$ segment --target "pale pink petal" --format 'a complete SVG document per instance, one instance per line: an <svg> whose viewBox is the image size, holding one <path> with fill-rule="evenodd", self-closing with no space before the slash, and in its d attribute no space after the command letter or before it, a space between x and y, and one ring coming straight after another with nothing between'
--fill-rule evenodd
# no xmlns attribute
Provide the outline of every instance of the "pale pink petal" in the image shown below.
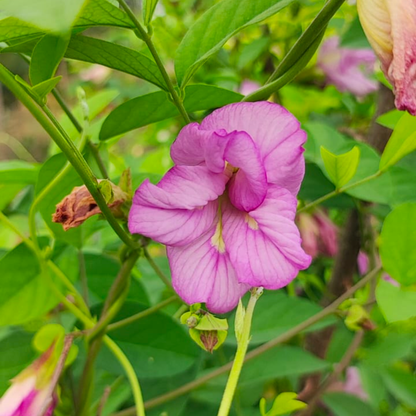
<svg viewBox="0 0 416 416"><path fill-rule="evenodd" d="M174 289L185 302L189 304L198 303L207 303L207 307L214 313L224 313L233 309L237 304L240 297L250 288L246 285L242 285L237 281L234 270L230 262L227 252L223 250L219 250L212 241L214 235L216 231L216 224L212 228L193 243L183 247L166 247L172 274L172 281Z"/></svg>
<svg viewBox="0 0 416 416"><path fill-rule="evenodd" d="M217 204L216 200L224 191L228 177L223 173L217 174L210 172L205 166L174 166L156 186L146 180L138 189L134 197L128 223L130 232L145 235L157 241L167 245L188 244L207 230L212 224L217 211Z"/></svg>
<svg viewBox="0 0 416 416"><path fill-rule="evenodd" d="M254 286L262 286L268 289L278 289L285 286L295 278L299 271L305 269L310 265L311 257L305 253L301 247L301 239L294 221L297 203L296 198L285 189L274 186L269 189L265 200L261 206L248 214L238 211L229 204L224 204L223 221L223 238L239 281Z"/></svg>
<svg viewBox="0 0 416 416"><path fill-rule="evenodd" d="M190 243L201 235L212 225L217 213L218 205L218 201L211 201L206 206L192 210L159 208L155 206L148 206L138 203L134 205L130 211L129 218L129 229L131 233L140 234L144 235L156 241L166 245L185 245Z"/></svg>
<svg viewBox="0 0 416 416"><path fill-rule="evenodd" d="M200 131L198 123L194 122L183 127L175 141L171 147L171 158L176 165L184 165L193 166L201 164L205 159L203 145L205 136L209 135L211 134L205 131Z"/></svg>
<svg viewBox="0 0 416 416"><path fill-rule="evenodd" d="M35 385L36 383L36 377L32 376L24 379L20 381L13 381L13 383L0 400L0 416L11 416L15 414L19 414L22 412L26 412L31 405L36 395ZM27 413L21 413L24 415Z"/></svg>
<svg viewBox="0 0 416 416"><path fill-rule="evenodd" d="M228 105L215 111L201 122L201 130L216 131L223 128L229 133L236 131L244 131L252 138L259 152L266 169L268 183L275 184L290 190L293 194L297 194L304 175L304 160L302 154L303 150L301 146L305 143L306 137L295 117L282 107L276 104L267 102L257 102L253 103L237 103Z"/></svg>
<svg viewBox="0 0 416 416"><path fill-rule="evenodd" d="M408 110L411 115L416 115L416 0L358 0L357 4L360 20L369 41L381 62L383 71L387 78L392 83L396 96L396 105L399 110Z"/></svg>

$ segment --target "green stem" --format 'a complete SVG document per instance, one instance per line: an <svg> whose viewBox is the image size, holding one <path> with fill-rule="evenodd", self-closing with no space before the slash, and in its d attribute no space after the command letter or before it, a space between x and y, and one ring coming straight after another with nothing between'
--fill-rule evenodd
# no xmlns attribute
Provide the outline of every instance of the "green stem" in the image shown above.
<svg viewBox="0 0 416 416"><path fill-rule="evenodd" d="M292 338L329 316L335 313L343 302L351 297L355 292L363 287L378 275L382 267L377 267L364 277L335 301L321 311L272 340L250 351L245 358L245 363L250 361L281 344L288 341ZM203 376L189 383L182 386L177 389L145 402L145 408L148 409L154 408L164 403L168 402L192 391L214 379L226 373L231 370L233 363L228 363L223 366L218 368ZM113 416L131 416L135 414L135 410L131 408L113 414Z"/></svg>
<svg viewBox="0 0 416 416"><path fill-rule="evenodd" d="M296 42L267 81L268 84L280 77L294 66L302 55L306 52L325 29L327 24L344 2L346 0L329 0L304 32Z"/></svg>
<svg viewBox="0 0 416 416"><path fill-rule="evenodd" d="M22 103L32 114L39 123L51 137L66 156L79 175L83 180L86 186L97 203L110 225L123 242L127 245L133 248L138 248L137 244L124 230L113 215L98 187L98 182L90 168L81 154L71 140L61 133L60 129L57 128L58 123L52 113L44 106L45 111L51 119L50 121L38 106L14 78L12 74L2 65L0 65L0 80Z"/></svg>
<svg viewBox="0 0 416 416"><path fill-rule="evenodd" d="M164 282L167 287L172 288L172 285L169 279L162 271L150 255L146 247L143 247L143 249L144 255L148 262L160 279Z"/></svg>
<svg viewBox="0 0 416 416"><path fill-rule="evenodd" d="M178 297L175 295L143 311L124 319L111 324L107 328L107 332L118 329L125 326L144 318L160 310L166 306L174 302L178 301Z"/></svg>
<svg viewBox="0 0 416 416"><path fill-rule="evenodd" d="M71 111L63 98L59 92L55 89L53 89L52 94L61 108L65 113L68 117L78 132L81 133L83 132L83 128L75 116ZM108 179L109 177L107 170L101 157L98 150L97 146L88 139L87 144L97 164L104 179Z"/></svg>
<svg viewBox="0 0 416 416"><path fill-rule="evenodd" d="M251 326L254 309L257 301L263 292L263 288L253 288L251 294L247 309L245 312L241 335L237 335L238 341L238 346L235 358L233 362L231 370L223 396L218 414L218 416L228 416L230 411L233 399L241 372L244 362L250 340Z"/></svg>
<svg viewBox="0 0 416 416"><path fill-rule="evenodd" d="M131 385L134 399L136 405L134 414L137 416L145 416L145 410L143 402L143 398L139 382L133 367L128 359L123 352L113 340L107 336L104 337L104 342L123 367Z"/></svg>
<svg viewBox="0 0 416 416"><path fill-rule="evenodd" d="M60 269L52 260L46 260L43 256L41 252L37 250L36 246L33 241L29 239L16 227L14 225L4 213L0 211L0 221L19 236L29 249L31 249L37 257L42 269L45 263L55 274L61 282L75 297L79 303L82 308L84 312L88 317L90 313L88 307L84 303L81 295L77 291L77 290L70 280ZM77 310L76 306L69 302L71 306L75 307Z"/></svg>
<svg viewBox="0 0 416 416"><path fill-rule="evenodd" d="M131 271L135 264L139 256L139 251L135 250L129 256L122 265L118 274L111 287L103 308L99 321L89 333L87 341L88 345L88 350L87 357L79 385L77 416L83 416L87 414L89 410L90 400L92 396L94 381L94 363L98 355L108 325L114 317L119 311L123 304L128 290Z"/></svg>
<svg viewBox="0 0 416 416"><path fill-rule="evenodd" d="M336 196L375 179L380 176L385 172L379 171L374 174L364 178L358 181L335 190L331 192L304 206L297 211L298 213L310 210L312 208Z"/></svg>
<svg viewBox="0 0 416 416"><path fill-rule="evenodd" d="M141 39L145 42L149 49L166 83L168 89L175 104L183 118L186 124L192 123L189 117L181 99L177 93L173 84L165 68L155 47L151 38L142 26L136 17L133 12L127 4L125 0L117 0L136 27L140 35Z"/></svg>
<svg viewBox="0 0 416 416"><path fill-rule="evenodd" d="M242 101L247 101L252 102L267 99L274 93L276 92L295 78L299 73L309 62L320 44L325 31L325 27L317 36L309 47L302 54L297 56L297 60L292 67L286 71L281 73L277 79L265 85L252 93L244 97Z"/></svg>

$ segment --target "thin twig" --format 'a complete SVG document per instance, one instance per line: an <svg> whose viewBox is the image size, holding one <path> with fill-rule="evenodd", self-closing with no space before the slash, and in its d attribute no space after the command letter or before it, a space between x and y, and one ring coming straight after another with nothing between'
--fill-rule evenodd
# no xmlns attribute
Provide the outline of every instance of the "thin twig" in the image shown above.
<svg viewBox="0 0 416 416"><path fill-rule="evenodd" d="M143 311L124 319L111 324L107 328L107 332L118 329L121 327L125 326L144 318L158 311L168 305L176 301L178 301L178 297L175 295Z"/></svg>
<svg viewBox="0 0 416 416"><path fill-rule="evenodd" d="M169 279L162 271L150 255L146 247L143 247L144 256L145 256L150 265L156 273L160 279L164 282L167 287L172 288L172 285Z"/></svg>
<svg viewBox="0 0 416 416"><path fill-rule="evenodd" d="M97 411L97 416L101 416L106 404L111 392L111 387L109 386L107 386L104 390L102 397L101 397Z"/></svg>

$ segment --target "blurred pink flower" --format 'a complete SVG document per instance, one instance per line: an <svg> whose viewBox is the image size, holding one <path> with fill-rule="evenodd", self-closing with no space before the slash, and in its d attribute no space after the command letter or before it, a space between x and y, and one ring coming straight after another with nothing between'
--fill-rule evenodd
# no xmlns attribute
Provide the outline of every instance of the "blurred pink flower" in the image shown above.
<svg viewBox="0 0 416 416"><path fill-rule="evenodd" d="M360 250L358 257L358 268L361 275L366 275L369 271L369 260L368 256L365 252L361 251ZM384 272L381 277L384 280L388 282L397 287L400 287L400 284L394 279L391 276Z"/></svg>
<svg viewBox="0 0 416 416"><path fill-rule="evenodd" d="M250 80L247 79L243 81L240 86L239 91L242 95L248 95L252 93L261 87L261 85L257 82Z"/></svg>
<svg viewBox="0 0 416 416"><path fill-rule="evenodd" d="M166 245L172 273L173 286L184 301L190 304L204 302L211 311L219 313L227 312L236 306L241 296L251 287L261 286L267 289L279 289L292 281L300 270L308 267L311 260L301 247L300 235L294 221L297 205L297 196L304 173L303 145L306 135L296 118L281 106L267 102L231 104L215 111L200 123L191 123L183 128L171 149L171 155L175 165L156 186L146 180L136 192L129 217L129 228L132 233L142 234Z"/></svg>
<svg viewBox="0 0 416 416"><path fill-rule="evenodd" d="M407 110L411 115L416 115L416 0L357 0L357 6L361 23L369 41L381 62L383 71L386 77L393 85L396 97L396 107L400 110Z"/></svg>
<svg viewBox="0 0 416 416"><path fill-rule="evenodd" d="M312 214L304 213L300 213L297 218L297 221L302 239L302 246L306 253L314 258L320 255L331 257L335 256L338 250L338 228L329 218L325 212L321 210L317 210Z"/></svg>
<svg viewBox="0 0 416 416"><path fill-rule="evenodd" d="M354 395L364 401L368 401L368 395L363 388L359 370L357 367L352 366L347 368L346 373L346 377L344 385L344 392L349 394Z"/></svg>
<svg viewBox="0 0 416 416"><path fill-rule="evenodd" d="M56 393L51 393L51 387L52 379L56 363L54 356L54 343L46 352L12 380L12 384L5 394L0 400L0 416L30 416L39 415L46 409L44 416L51 416L57 403Z"/></svg>
<svg viewBox="0 0 416 416"><path fill-rule="evenodd" d="M319 52L317 62L318 67L325 73L328 83L335 85L339 91L344 92L348 91L359 97L364 96L377 90L377 82L369 78L374 73L374 66L377 58L371 49L353 49L339 46L339 37L334 36L326 40L323 44Z"/></svg>
<svg viewBox="0 0 416 416"><path fill-rule="evenodd" d="M110 69L104 66L100 65L96 65L94 64L89 68L85 70L80 73L80 78L84 81L89 81L98 84L102 82L110 75L111 71Z"/></svg>

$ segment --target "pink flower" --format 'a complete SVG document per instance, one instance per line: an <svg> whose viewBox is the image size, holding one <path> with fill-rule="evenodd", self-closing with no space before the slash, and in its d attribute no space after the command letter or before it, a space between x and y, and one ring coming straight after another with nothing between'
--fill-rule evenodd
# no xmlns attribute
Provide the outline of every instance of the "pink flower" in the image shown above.
<svg viewBox="0 0 416 416"><path fill-rule="evenodd" d="M338 227L332 222L324 211L319 210L311 214L303 213L299 214L297 220L302 240L302 246L306 253L314 258L320 255L331 257L335 256L338 250Z"/></svg>
<svg viewBox="0 0 416 416"><path fill-rule="evenodd" d="M248 95L252 93L261 87L261 85L257 82L247 79L243 81L240 86L239 91L242 95Z"/></svg>
<svg viewBox="0 0 416 416"><path fill-rule="evenodd" d="M54 344L46 352L12 380L12 385L0 400L0 416L30 416L39 415L46 408L45 416L52 416L57 400L55 394L50 392L50 387L54 370L56 363L54 356Z"/></svg>
<svg viewBox="0 0 416 416"><path fill-rule="evenodd" d="M369 41L381 62L383 71L387 78L393 85L396 96L396 107L400 110L407 110L411 115L416 115L416 0L357 0L357 6L361 23Z"/></svg>
<svg viewBox="0 0 416 416"><path fill-rule="evenodd" d="M377 90L377 82L368 77L374 72L374 68L376 57L371 49L352 49L339 46L339 38L335 36L327 39L323 44L318 55L317 66L325 73L328 82L336 86L339 91L343 92L347 91L359 97L364 96Z"/></svg>
<svg viewBox="0 0 416 416"><path fill-rule="evenodd" d="M344 385L344 392L354 395L359 398L365 401L368 401L368 395L363 388L359 370L357 367L352 366L347 368L346 373L346 377Z"/></svg>
<svg viewBox="0 0 416 416"><path fill-rule="evenodd" d="M366 275L369 271L369 260L368 256L365 252L361 251L359 253L357 263L358 261L358 269L361 275ZM400 287L400 284L394 279L391 276L384 272L381 277L384 280L397 287Z"/></svg>
<svg viewBox="0 0 416 416"><path fill-rule="evenodd" d="M304 174L303 144L307 137L295 118L281 106L267 102L232 104L217 110L203 120L201 124L191 123L183 128L171 149L171 155L175 165L155 187L147 179L136 192L129 218L129 228L132 233L142 234L166 245L172 273L173 286L184 301L190 304L204 302L211 311L221 313L234 309L242 295L251 287L262 286L268 289L278 289L285 286L295 278L299 270L307 268L312 260L302 249L299 232L294 222L297 204L296 196Z"/></svg>

